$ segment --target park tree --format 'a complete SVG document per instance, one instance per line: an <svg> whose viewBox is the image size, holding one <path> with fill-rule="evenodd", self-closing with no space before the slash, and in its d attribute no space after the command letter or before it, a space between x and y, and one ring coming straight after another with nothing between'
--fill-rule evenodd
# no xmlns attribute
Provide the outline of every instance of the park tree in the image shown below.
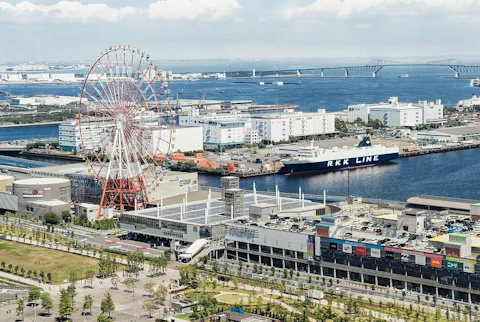
<svg viewBox="0 0 480 322"><path fill-rule="evenodd" d="M85 276L87 281L90 285L90 288L93 288L93 282L96 274L94 269L89 269L85 272Z"/></svg>
<svg viewBox="0 0 480 322"><path fill-rule="evenodd" d="M50 284L52 280L52 275L49 271L47 274L47 280Z"/></svg>
<svg viewBox="0 0 480 322"><path fill-rule="evenodd" d="M112 276L110 280L113 288L118 289L118 286L119 278L116 274Z"/></svg>
<svg viewBox="0 0 480 322"><path fill-rule="evenodd" d="M24 318L24 314L25 304L23 299L18 299L17 301L17 305L16 310L17 316L20 315L22 315L22 321Z"/></svg>
<svg viewBox="0 0 480 322"><path fill-rule="evenodd" d="M89 314L91 315L91 311L93 304L93 299L92 295L85 295L83 306L84 313L87 310L89 310Z"/></svg>
<svg viewBox="0 0 480 322"><path fill-rule="evenodd" d="M72 298L68 292L67 291L67 290L62 288L60 291L59 310L59 316L62 318L68 317L72 312L73 311L72 306Z"/></svg>
<svg viewBox="0 0 480 322"><path fill-rule="evenodd" d="M138 281L132 278L127 278L124 282L125 286L127 287L128 291L133 293L133 297L134 296L134 292L137 282Z"/></svg>
<svg viewBox="0 0 480 322"><path fill-rule="evenodd" d="M162 304L166 299L167 289L165 285L160 284L157 288L153 294L153 297L156 302Z"/></svg>
<svg viewBox="0 0 480 322"><path fill-rule="evenodd" d="M53 212L48 212L44 214L43 218L45 222L45 223L55 225L59 224L60 220L60 217L56 214Z"/></svg>
<svg viewBox="0 0 480 322"><path fill-rule="evenodd" d="M110 318L106 316L103 313L101 314L97 317L97 322L111 322L111 319Z"/></svg>
<svg viewBox="0 0 480 322"><path fill-rule="evenodd" d="M48 292L44 292L42 293L41 294L42 308L47 310L47 315L51 315L50 314L49 310L53 308L53 302L51 297L49 293Z"/></svg>
<svg viewBox="0 0 480 322"><path fill-rule="evenodd" d="M40 299L41 295L41 291L39 287L35 286L31 286L29 289L28 300L30 302L34 302L34 305L37 306L37 300Z"/></svg>
<svg viewBox="0 0 480 322"><path fill-rule="evenodd" d="M101 302L101 304L100 306L102 314L107 313L109 318L111 317L111 312L115 310L115 305L110 294L110 293L107 292Z"/></svg>
<svg viewBox="0 0 480 322"><path fill-rule="evenodd" d="M74 283L73 285L73 283L69 285L66 290L68 295L70 296L71 300L72 311L74 309L75 301L75 297L77 294L76 288Z"/></svg>
<svg viewBox="0 0 480 322"><path fill-rule="evenodd" d="M153 282L148 282L144 284L144 290L148 293L149 297L153 297L152 296L155 290L155 283Z"/></svg>
<svg viewBox="0 0 480 322"><path fill-rule="evenodd" d="M154 299L147 299L143 301L143 309L148 312L149 316L147 317L151 318L156 309L156 304Z"/></svg>
<svg viewBox="0 0 480 322"><path fill-rule="evenodd" d="M61 216L63 221L67 223L69 223L71 220L71 216L72 218L71 212L67 210L63 210L65 211L62 211Z"/></svg>

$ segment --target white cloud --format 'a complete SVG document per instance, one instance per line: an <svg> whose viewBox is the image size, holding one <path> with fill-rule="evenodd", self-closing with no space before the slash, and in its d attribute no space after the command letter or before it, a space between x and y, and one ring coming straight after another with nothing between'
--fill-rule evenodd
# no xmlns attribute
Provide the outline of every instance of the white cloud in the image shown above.
<svg viewBox="0 0 480 322"><path fill-rule="evenodd" d="M114 8L102 3L92 4L83 4L79 2L65 1L61 1L52 5L38 5L28 1L24 1L14 5L4 2L0 2L0 20L6 20L22 22L28 22L37 21L43 19L60 19L68 21L86 23L94 21L115 22L119 21L126 17L140 13L141 9L132 7Z"/></svg>
<svg viewBox="0 0 480 322"><path fill-rule="evenodd" d="M149 18L173 21L178 20L191 20L195 19L218 20L227 17L232 16L236 10L240 9L241 7L237 0L162 0L149 5L147 14Z"/></svg>
<svg viewBox="0 0 480 322"><path fill-rule="evenodd" d="M391 16L411 16L446 15L460 15L465 14L475 16L480 13L480 0L317 0L314 2L305 6L294 7L286 9L284 13L285 19L289 20L301 18L307 16L322 16L329 17L334 16L342 18L350 18L362 16L376 16L380 15Z"/></svg>

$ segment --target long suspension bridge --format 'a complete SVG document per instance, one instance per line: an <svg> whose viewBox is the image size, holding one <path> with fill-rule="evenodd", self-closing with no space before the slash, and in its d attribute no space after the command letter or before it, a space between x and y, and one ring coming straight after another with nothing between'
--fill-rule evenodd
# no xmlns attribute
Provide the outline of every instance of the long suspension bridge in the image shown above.
<svg viewBox="0 0 480 322"><path fill-rule="evenodd" d="M395 61L375 59L364 65L328 67L323 67L299 69L290 69L262 71L255 71L257 70L247 71L227 72L226 75L232 77L261 77L284 76L307 76L328 77L326 72L336 70L344 70L344 77L351 77L351 73L356 72L365 73L369 73L372 78L376 78L379 71L385 67L400 66L410 67L414 66L425 67L433 66L450 68L454 73L454 78L460 78L461 73L467 73L480 72L480 65L469 65L464 63L458 59L450 59L431 61L423 63L403 63Z"/></svg>

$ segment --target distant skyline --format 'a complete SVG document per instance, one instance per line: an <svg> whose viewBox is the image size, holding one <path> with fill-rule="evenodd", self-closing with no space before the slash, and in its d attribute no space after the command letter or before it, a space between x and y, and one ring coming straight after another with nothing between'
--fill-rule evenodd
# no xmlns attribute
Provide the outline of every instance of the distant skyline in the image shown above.
<svg viewBox="0 0 480 322"><path fill-rule="evenodd" d="M477 18L480 13L480 0L164 0L160 1L132 0L82 0L78 1L34 0L26 1L0 0L0 28L2 35L0 50L0 63L12 61L90 61L109 45L126 43L140 47L146 51L156 60L234 59L337 58L349 58L364 62L374 58L387 59L404 57L410 59L429 57L449 57L475 61L480 61L476 54L480 48L480 43L475 40L477 36Z"/></svg>

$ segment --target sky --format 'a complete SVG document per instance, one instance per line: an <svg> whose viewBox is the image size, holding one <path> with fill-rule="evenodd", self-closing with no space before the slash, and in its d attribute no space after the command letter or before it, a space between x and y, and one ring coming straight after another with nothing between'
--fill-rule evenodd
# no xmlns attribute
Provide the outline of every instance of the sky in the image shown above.
<svg viewBox="0 0 480 322"><path fill-rule="evenodd" d="M142 48L157 60L309 58L351 58L361 60L377 58L387 59L403 57L411 59L422 57L445 58L450 57L475 59L480 47L477 30L480 13L480 0L159 0L81 0L77 1L35 0L26 1L0 0L0 62L23 61L90 61L111 44L129 44Z"/></svg>

